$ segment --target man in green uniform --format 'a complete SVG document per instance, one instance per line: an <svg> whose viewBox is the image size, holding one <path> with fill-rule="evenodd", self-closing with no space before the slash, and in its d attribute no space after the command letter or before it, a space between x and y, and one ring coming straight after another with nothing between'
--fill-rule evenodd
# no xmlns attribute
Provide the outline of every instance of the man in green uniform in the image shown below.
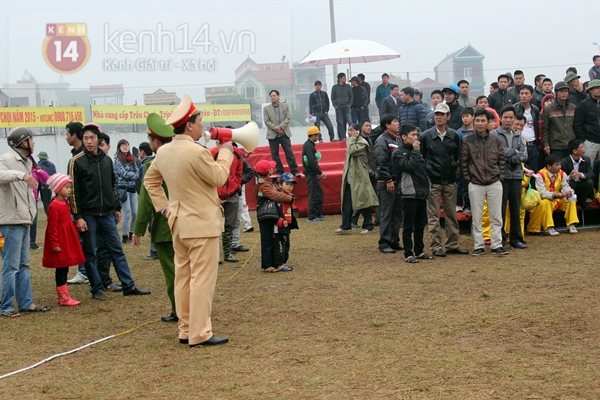
<svg viewBox="0 0 600 400"><path fill-rule="evenodd" d="M152 216L151 241L155 243L159 261L161 265L167 286L167 291L172 307L172 313L168 316L164 316L160 319L165 322L177 322L178 318L176 312L174 296L174 252L171 231L166 217L159 212L155 212L152 202L144 185L142 184L140 190L138 205L138 214L132 237L132 246L139 246L140 242L140 237L144 235L149 218ZM165 125L165 120L161 118L158 114L152 113L147 117L148 131L148 141L152 150L155 154L160 147L171 142L174 135L172 126ZM144 175L149 168L153 161L154 156L144 164ZM163 181L163 187L168 196L167 187Z"/></svg>

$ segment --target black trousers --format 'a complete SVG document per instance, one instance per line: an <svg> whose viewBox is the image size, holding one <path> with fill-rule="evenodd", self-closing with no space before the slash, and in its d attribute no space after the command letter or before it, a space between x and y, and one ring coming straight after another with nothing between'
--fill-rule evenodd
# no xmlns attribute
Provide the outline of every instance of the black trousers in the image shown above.
<svg viewBox="0 0 600 400"><path fill-rule="evenodd" d="M268 268L274 266L273 259L274 235L274 222L260 222L259 225L261 245L261 267L263 270Z"/></svg>
<svg viewBox="0 0 600 400"><path fill-rule="evenodd" d="M237 219L238 221L239 202L240 198L238 194L234 194L222 204L224 212L225 217L224 232L233 232L235 229Z"/></svg>
<svg viewBox="0 0 600 400"><path fill-rule="evenodd" d="M404 216L403 224L402 226L403 230L402 235L405 257L408 257L422 254L424 250L424 243L423 239L424 233L424 229L427 225L427 199L420 199L404 198L402 201ZM414 237L414 253L413 250L413 235Z"/></svg>
<svg viewBox="0 0 600 400"><path fill-rule="evenodd" d="M299 173L298 166L292 149L291 144L290 138L283 134L284 135L279 135L274 139L268 139L271 154L272 158L276 163L276 174L280 175L284 173L284 168L279 155L279 145L283 148L284 152L287 162L292 174L295 175Z"/></svg>
<svg viewBox="0 0 600 400"><path fill-rule="evenodd" d="M370 207L359 210L353 211L352 220L352 224L358 224L359 217L362 215L363 219L362 229L365 229L371 231L374 229L374 225L372 216L371 207Z"/></svg>
<svg viewBox="0 0 600 400"><path fill-rule="evenodd" d="M319 176L314 174L308 174L306 175L308 194L308 219L314 219L320 217L322 214L323 196L323 192L321 182Z"/></svg>
<svg viewBox="0 0 600 400"><path fill-rule="evenodd" d="M342 224L340 225L340 229L347 230L352 230L352 219L353 209L352 202L351 189L350 185L346 180L344 187L344 193L342 201Z"/></svg>
<svg viewBox="0 0 600 400"><path fill-rule="evenodd" d="M287 263L289 258L290 242L290 235L287 233L283 233L279 232L274 235L273 260L273 266L277 268Z"/></svg>
<svg viewBox="0 0 600 400"><path fill-rule="evenodd" d="M520 206L521 202L522 180L520 179L505 179L503 183L502 208L502 243L504 247L507 242L507 235L504 228L506 221L506 214L507 202L508 202L510 213L510 244L513 245L517 242L522 242L523 240L520 222Z"/></svg>
<svg viewBox="0 0 600 400"><path fill-rule="evenodd" d="M64 285L68 283L67 282L69 267L64 267L60 268L56 268L55 271L55 277L56 287L59 287Z"/></svg>
<svg viewBox="0 0 600 400"><path fill-rule="evenodd" d="M47 212L50 202L51 202L52 192L50 188L44 188L43 185L39 192L40 198L43 204L44 209L47 216Z"/></svg>
<svg viewBox="0 0 600 400"><path fill-rule="evenodd" d="M386 247L398 247L399 243L399 232L402 222L402 199L395 189L394 193L388 193L385 183L378 183L377 192L379 200L380 216L380 233L379 248L382 249Z"/></svg>
<svg viewBox="0 0 600 400"><path fill-rule="evenodd" d="M585 180L575 181L569 180L569 184L574 191L577 196L577 203L582 206L586 204L586 199L591 197L592 195L594 182L590 179L583 179Z"/></svg>

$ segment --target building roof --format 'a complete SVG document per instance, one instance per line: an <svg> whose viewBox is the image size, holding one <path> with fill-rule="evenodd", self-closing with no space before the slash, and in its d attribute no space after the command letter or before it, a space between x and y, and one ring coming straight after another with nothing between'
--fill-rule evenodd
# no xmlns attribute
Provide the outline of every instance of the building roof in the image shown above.
<svg viewBox="0 0 600 400"><path fill-rule="evenodd" d="M436 89L445 87L445 85L432 79L428 77L413 85L416 87L420 89Z"/></svg>
<svg viewBox="0 0 600 400"><path fill-rule="evenodd" d="M93 96L109 96L124 95L124 89L122 84L116 84L112 85L98 85L94 86L90 85L90 94L93 98Z"/></svg>
<svg viewBox="0 0 600 400"><path fill-rule="evenodd" d="M464 47L446 56L438 65L449 59L463 58L479 58L483 59L485 57L472 46L469 44Z"/></svg>

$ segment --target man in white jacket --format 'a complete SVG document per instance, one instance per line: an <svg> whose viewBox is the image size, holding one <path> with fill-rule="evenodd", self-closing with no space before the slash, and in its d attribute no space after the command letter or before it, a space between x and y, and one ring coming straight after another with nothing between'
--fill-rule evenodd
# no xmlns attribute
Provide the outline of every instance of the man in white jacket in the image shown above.
<svg viewBox="0 0 600 400"><path fill-rule="evenodd" d="M34 198L33 191L38 185L31 173L34 162L30 156L34 150L34 142L31 130L24 127L19 127L12 130L7 139L11 149L0 157L0 232L4 238L4 248L2 254L2 302L0 308L0 314L5 317L13 318L21 315L15 309L13 302L15 296L20 312L46 312L50 307L38 306L33 303L30 278L29 255L29 233L30 227L36 214L36 202Z"/></svg>

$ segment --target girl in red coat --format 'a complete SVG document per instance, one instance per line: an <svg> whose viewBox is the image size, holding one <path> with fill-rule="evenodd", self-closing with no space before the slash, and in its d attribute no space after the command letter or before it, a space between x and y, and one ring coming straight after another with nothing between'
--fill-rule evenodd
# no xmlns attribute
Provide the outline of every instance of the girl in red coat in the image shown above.
<svg viewBox="0 0 600 400"><path fill-rule="evenodd" d="M81 264L85 261L78 234L74 222L72 221L68 199L72 191L72 177L57 173L53 175L48 179L47 183L56 195L55 199L51 202L48 208L47 223L44 245L44 251L42 263L45 268L55 268L56 287L59 306L76 306L81 302L71 298L68 290L67 281L69 266Z"/></svg>

